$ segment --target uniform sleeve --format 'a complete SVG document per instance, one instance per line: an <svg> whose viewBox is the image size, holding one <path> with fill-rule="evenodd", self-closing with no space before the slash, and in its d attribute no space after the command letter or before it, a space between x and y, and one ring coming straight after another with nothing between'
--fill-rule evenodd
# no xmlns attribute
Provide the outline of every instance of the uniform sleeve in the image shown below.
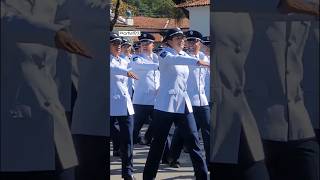
<svg viewBox="0 0 320 180"><path fill-rule="evenodd" d="M160 53L160 58L163 58L159 60L160 62L160 63L168 65L187 65L192 66L197 65L198 59L189 56L174 55L167 51L164 51Z"/></svg>
<svg viewBox="0 0 320 180"><path fill-rule="evenodd" d="M33 16L19 13L18 11L13 8L8 7L5 3L1 2L1 9L5 11L1 13L1 23L3 28L3 32L12 40L16 42L33 43L40 43L48 46L55 47L55 43L54 39L56 32L64 27L63 25L54 24L43 20L40 18Z"/></svg>
<svg viewBox="0 0 320 180"><path fill-rule="evenodd" d="M143 63L141 59L137 57L136 57L132 59L134 60L130 63L130 67L131 67L133 71L146 70L154 70L158 69L159 65L160 64L154 63Z"/></svg>
<svg viewBox="0 0 320 180"><path fill-rule="evenodd" d="M130 69L124 68L117 66L111 62L110 63L110 73L114 75L120 75L127 76L127 74Z"/></svg>
<svg viewBox="0 0 320 180"><path fill-rule="evenodd" d="M210 64L210 61L208 57L206 56L204 56L203 61L204 61Z"/></svg>

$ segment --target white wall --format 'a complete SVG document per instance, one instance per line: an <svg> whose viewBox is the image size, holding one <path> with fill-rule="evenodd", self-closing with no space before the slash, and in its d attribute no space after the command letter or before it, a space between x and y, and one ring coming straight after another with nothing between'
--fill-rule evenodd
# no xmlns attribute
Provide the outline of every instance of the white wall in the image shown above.
<svg viewBox="0 0 320 180"><path fill-rule="evenodd" d="M204 36L208 36L210 33L210 11L209 6L202 6L200 7L196 7L186 8L189 10L190 24L190 30L195 30L200 32Z"/></svg>

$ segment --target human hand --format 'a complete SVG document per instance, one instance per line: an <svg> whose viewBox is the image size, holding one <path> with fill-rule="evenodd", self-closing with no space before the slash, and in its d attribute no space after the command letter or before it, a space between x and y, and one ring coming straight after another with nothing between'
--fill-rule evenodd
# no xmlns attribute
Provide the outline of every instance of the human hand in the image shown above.
<svg viewBox="0 0 320 180"><path fill-rule="evenodd" d="M88 51L88 50L83 47L80 43L71 36L71 34L63 30L59 30L56 34L55 39L56 47L62 49L63 49L71 53L77 54L91 59L92 57Z"/></svg>
<svg viewBox="0 0 320 180"><path fill-rule="evenodd" d="M305 1L301 0L280 0L279 3L278 8L281 13L286 13L284 14L293 13L299 13L311 15L315 16L319 16L319 4L306 3Z"/></svg>
<svg viewBox="0 0 320 180"><path fill-rule="evenodd" d="M133 79L138 80L139 79L137 75L133 72L132 71L128 71L127 74L128 77Z"/></svg>
<svg viewBox="0 0 320 180"><path fill-rule="evenodd" d="M210 63L207 62L202 60L199 60L197 63L197 65L209 68L210 67Z"/></svg>

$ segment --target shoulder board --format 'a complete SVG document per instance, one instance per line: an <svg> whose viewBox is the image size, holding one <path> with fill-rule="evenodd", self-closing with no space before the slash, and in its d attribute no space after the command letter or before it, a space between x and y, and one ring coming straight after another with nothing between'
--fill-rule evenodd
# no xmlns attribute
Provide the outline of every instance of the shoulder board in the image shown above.
<svg viewBox="0 0 320 180"><path fill-rule="evenodd" d="M160 57L165 58L167 56L168 52L166 51L162 51L164 52L160 53Z"/></svg>
<svg viewBox="0 0 320 180"><path fill-rule="evenodd" d="M136 56L132 58L133 63L134 62L138 60L139 58L140 57Z"/></svg>

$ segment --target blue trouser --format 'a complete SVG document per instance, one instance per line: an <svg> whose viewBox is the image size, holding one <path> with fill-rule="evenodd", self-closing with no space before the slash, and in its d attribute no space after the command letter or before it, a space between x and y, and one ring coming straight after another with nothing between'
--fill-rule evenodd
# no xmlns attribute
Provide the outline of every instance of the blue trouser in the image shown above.
<svg viewBox="0 0 320 180"><path fill-rule="evenodd" d="M155 110L153 123L155 127L153 131L153 138L147 159L143 174L143 180L149 180L155 178L158 170L160 161L164 150L169 131L173 122L175 125L183 130L183 138L185 141L186 148L188 149L194 169L195 175L198 180L208 180L208 170L205 162L203 156L202 158L201 152L198 133L194 117L192 113L185 112L184 114L164 112L164 111Z"/></svg>
<svg viewBox="0 0 320 180"><path fill-rule="evenodd" d="M209 106L193 106L193 112L198 130L201 129L202 137L203 139L207 165L209 164L210 156L210 110ZM168 157L169 161L177 161L180 156L184 143L182 135L183 135L184 131L179 129L180 128L176 128L173 136Z"/></svg>
<svg viewBox="0 0 320 180"><path fill-rule="evenodd" d="M104 136L85 135L81 134L74 134L73 137L78 158L79 164L75 169L75 179L78 180L105 180L110 176L106 173L110 171L109 164L109 152L105 150L109 148L110 144L108 138Z"/></svg>
<svg viewBox="0 0 320 180"><path fill-rule="evenodd" d="M111 138L113 146L113 151L119 151L120 149L120 129L118 121L116 118L111 118L110 121L110 125L111 123L110 128Z"/></svg>
<svg viewBox="0 0 320 180"><path fill-rule="evenodd" d="M134 145L138 140L140 131L144 123L147 123L151 117L151 122L149 122L149 126L145 134L144 138L149 142L151 142L152 138L152 130L154 127L152 126L154 126L152 122L153 116L154 106L150 105L140 105L134 104L134 108L135 112L134 119L133 139ZM163 155L163 161L165 161L167 159L169 151L170 143L171 145L171 141L168 137L167 143L166 143Z"/></svg>
<svg viewBox="0 0 320 180"><path fill-rule="evenodd" d="M280 180L284 179L297 180L303 179L308 180L319 180L319 145L316 139L307 139L291 141L286 142L276 141L272 141L264 140L263 142L266 156L265 160L272 180Z"/></svg>
<svg viewBox="0 0 320 180"><path fill-rule="evenodd" d="M119 134L120 144L120 148L122 164L122 177L124 178L132 175L133 171L133 127L134 121L133 116L129 115L130 116L111 116L110 118L112 123L113 122L118 121L119 125L120 132Z"/></svg>
<svg viewBox="0 0 320 180"><path fill-rule="evenodd" d="M140 133L140 131L143 125L144 124L148 122L150 117L152 119L154 107L153 105L142 105L134 104L135 116L134 114L135 123L134 121L133 139L133 140L135 144L138 140L138 137ZM151 142L152 136L151 137L152 128L150 125L152 123L149 123L149 128L145 134L145 139L150 142Z"/></svg>
<svg viewBox="0 0 320 180"><path fill-rule="evenodd" d="M240 133L240 142L238 156L238 162L237 164L227 163L213 163L211 167L210 168L210 173L211 179L218 180L269 180L273 180L274 179L270 179L268 171L266 165L264 161L254 161L251 153L244 133ZM284 180L288 180L286 179L281 179Z"/></svg>

